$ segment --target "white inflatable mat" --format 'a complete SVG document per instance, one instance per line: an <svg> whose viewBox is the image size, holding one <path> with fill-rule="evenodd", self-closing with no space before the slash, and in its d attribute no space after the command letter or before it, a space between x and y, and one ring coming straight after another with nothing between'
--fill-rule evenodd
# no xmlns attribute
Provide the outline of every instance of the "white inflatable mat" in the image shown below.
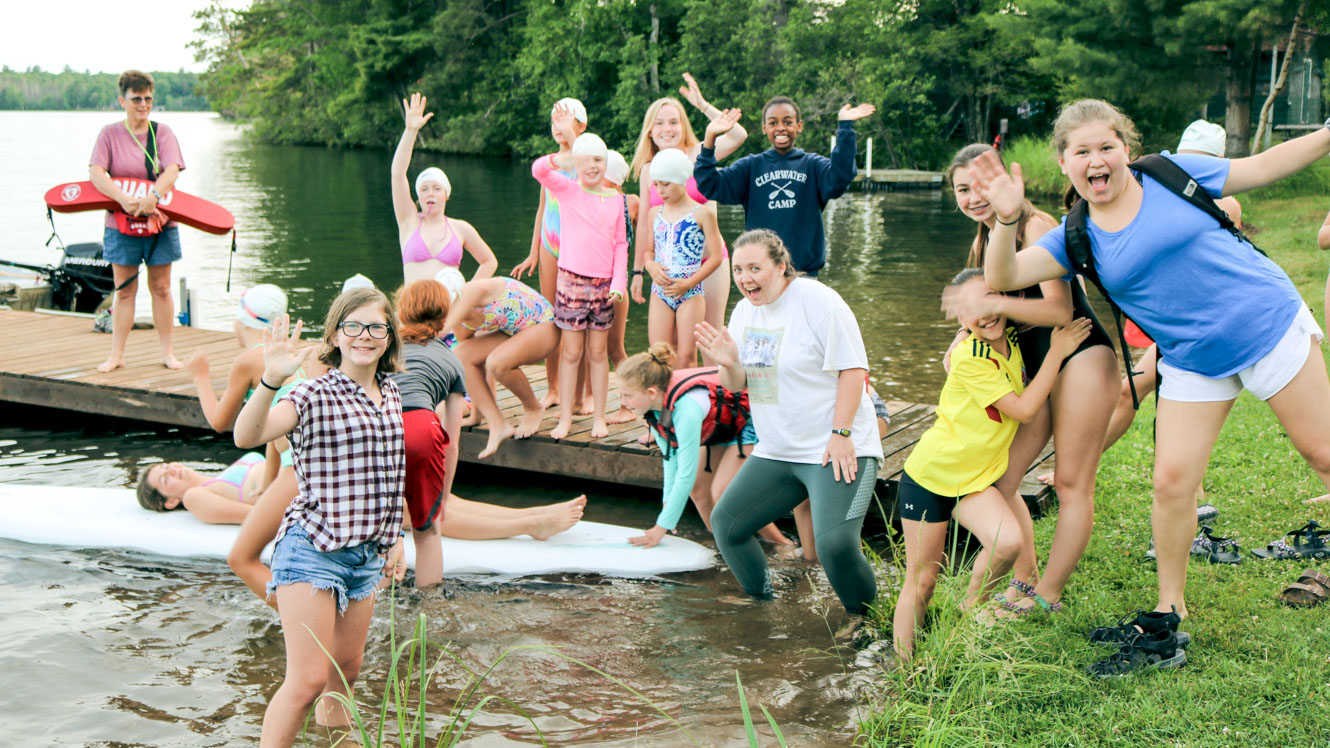
<svg viewBox="0 0 1330 748"><path fill-rule="evenodd" d="M132 549L160 555L225 558L240 528L235 525L208 525L185 511L158 513L141 509L132 490L118 489L0 484L0 537L31 543L92 548ZM584 521L544 542L525 536L499 540L471 541L443 538L445 576L492 575L518 576L565 572L595 573L607 576L634 577L706 569L714 564L714 552L692 541L667 535L658 546L644 550L628 543L627 538L642 534L640 529ZM407 540L407 558L414 567L414 550ZM271 552L271 546L263 552L265 561Z"/></svg>

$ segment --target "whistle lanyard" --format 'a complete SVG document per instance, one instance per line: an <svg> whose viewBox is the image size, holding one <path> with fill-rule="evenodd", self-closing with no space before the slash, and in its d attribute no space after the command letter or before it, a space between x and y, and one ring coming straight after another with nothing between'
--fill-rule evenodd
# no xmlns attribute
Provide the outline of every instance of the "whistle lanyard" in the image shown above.
<svg viewBox="0 0 1330 748"><path fill-rule="evenodd" d="M155 179L160 173L160 169L158 159L156 155L158 151L154 128L149 123L148 135L150 144L152 145L152 153L149 153L142 143L139 141L130 128L126 120L124 125L132 140L140 149L144 153L147 163L151 164L152 170L150 178Z"/></svg>

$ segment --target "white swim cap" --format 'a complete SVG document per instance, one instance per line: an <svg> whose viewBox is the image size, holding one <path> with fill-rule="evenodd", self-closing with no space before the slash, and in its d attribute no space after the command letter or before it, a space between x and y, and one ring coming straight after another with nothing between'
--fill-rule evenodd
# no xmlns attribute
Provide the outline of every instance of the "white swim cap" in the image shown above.
<svg viewBox="0 0 1330 748"><path fill-rule="evenodd" d="M608 153L608 149L605 143L599 136L589 133L584 133L577 138L572 147L572 154L576 156L598 156L602 158L606 158Z"/></svg>
<svg viewBox="0 0 1330 748"><path fill-rule="evenodd" d="M344 280L341 291L343 293L354 289L363 288L373 289L375 287L372 281L367 277L358 273Z"/></svg>
<svg viewBox="0 0 1330 748"><path fill-rule="evenodd" d="M685 184L693 172L693 163L684 152L676 148L667 148L657 153L650 163L650 176L652 180L680 184Z"/></svg>
<svg viewBox="0 0 1330 748"><path fill-rule="evenodd" d="M247 327L255 329L264 329L270 326L272 322L287 312L287 295L278 287L271 284L261 284L248 289L240 298L236 319Z"/></svg>
<svg viewBox="0 0 1330 748"><path fill-rule="evenodd" d="M560 105L562 105L570 109L575 120L585 125L588 121L586 108L580 100L570 97L566 97L557 101L551 112Z"/></svg>
<svg viewBox="0 0 1330 748"><path fill-rule="evenodd" d="M1199 151L1217 157L1223 157L1226 149L1226 130L1221 126L1202 119L1198 119L1190 124L1184 132L1178 146L1178 151L1187 150Z"/></svg>
<svg viewBox="0 0 1330 748"><path fill-rule="evenodd" d="M629 171L629 166L622 154L617 151L610 150L608 154L607 159L607 165L605 179L611 183L617 185L622 186L627 178Z"/></svg>
<svg viewBox="0 0 1330 748"><path fill-rule="evenodd" d="M446 197L451 197L451 185L449 180L444 171L437 167L429 167L420 172L415 181L415 189L418 198L422 184L431 181L438 182L442 184Z"/></svg>
<svg viewBox="0 0 1330 748"><path fill-rule="evenodd" d="M455 301L466 281L459 268L450 266L446 266L438 272L433 279L440 283L448 290L450 297L450 302Z"/></svg>

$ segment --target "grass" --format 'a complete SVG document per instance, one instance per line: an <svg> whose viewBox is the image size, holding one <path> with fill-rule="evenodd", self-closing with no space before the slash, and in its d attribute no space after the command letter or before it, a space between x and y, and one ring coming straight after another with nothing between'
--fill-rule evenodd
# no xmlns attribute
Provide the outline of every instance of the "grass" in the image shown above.
<svg viewBox="0 0 1330 748"><path fill-rule="evenodd" d="M1027 196L1041 202L1049 198L1061 198L1068 183L1066 178L1061 172L1051 145L1047 138L1022 137L1012 140L1003 153L1003 157L1007 164L1017 163L1021 165Z"/></svg>
<svg viewBox="0 0 1330 748"><path fill-rule="evenodd" d="M1324 486L1297 453L1267 406L1243 393L1220 435L1205 480L1208 498L1221 512L1212 524L1217 534L1239 538L1245 558L1237 567L1191 561L1187 599L1192 617L1182 627L1194 635L1186 667L1105 682L1087 677L1084 666L1113 652L1086 642L1086 632L1135 609L1152 607L1156 595L1154 564L1143 557L1150 535L1153 397L1143 404L1134 428L1106 454L1099 473L1095 532L1063 599L1065 613L985 628L957 609L967 580L962 573L943 578L912 666L883 676L887 697L861 725L863 742L876 746L915 745L1326 745L1330 732L1330 608L1294 609L1279 604L1274 597L1309 561L1262 562L1247 553L1313 518L1330 526L1330 504L1307 506L1301 500L1324 493ZM1321 321L1328 254L1316 250L1315 234L1330 207L1330 164L1322 162L1292 185L1276 186L1244 197L1245 220L1254 239L1289 275ZM1056 522L1048 518L1036 523L1036 547L1046 554ZM895 594L883 594L877 624L888 631Z"/></svg>

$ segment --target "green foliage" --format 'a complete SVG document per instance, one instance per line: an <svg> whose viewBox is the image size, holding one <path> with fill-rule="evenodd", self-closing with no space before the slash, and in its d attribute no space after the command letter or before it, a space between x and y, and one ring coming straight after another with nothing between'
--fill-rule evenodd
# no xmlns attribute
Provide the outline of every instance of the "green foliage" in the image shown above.
<svg viewBox="0 0 1330 748"><path fill-rule="evenodd" d="M1067 179L1061 172L1051 145L1047 137L1020 137L1010 141L1004 151L1003 156L1005 163L1019 163L1022 169L1026 195L1036 200L1051 198L1061 198L1068 184Z"/></svg>
<svg viewBox="0 0 1330 748"><path fill-rule="evenodd" d="M80 73L67 68L61 73L42 72L38 67L21 73L6 68L0 74L0 110L114 110L119 109L117 83L120 74L104 73ZM200 78L195 74L182 72L152 72L155 82L154 96L156 108L172 110L206 111L210 108L208 102L195 92Z"/></svg>
<svg viewBox="0 0 1330 748"><path fill-rule="evenodd" d="M442 0L438 2L326 0L318 3L257 0L246 10L231 11L214 4L199 12L196 51L209 65L201 89L218 112L250 122L254 133L268 142L387 148L400 136L400 100L416 89L428 96L435 117L418 142L422 150L531 156L551 150L547 118L552 101L570 95L585 101L590 129L627 154L635 143L646 106L657 97L676 94L682 72L694 73L712 104L743 109L750 136L743 153L766 148L759 126L761 104L774 95L791 96L805 109L804 148L825 151L841 104L865 101L878 105L880 115L857 125L861 138L871 137L888 167L939 168L965 142L991 142L999 118L1009 119L1011 136L1044 134L1060 103L1089 95L1115 102L1137 121L1151 150L1168 145L1223 84L1226 70L1252 62L1232 51L1286 32L1299 0L1116 0L1104 4L1059 0L765 0ZM702 118L690 111L695 131L702 131Z"/></svg>

